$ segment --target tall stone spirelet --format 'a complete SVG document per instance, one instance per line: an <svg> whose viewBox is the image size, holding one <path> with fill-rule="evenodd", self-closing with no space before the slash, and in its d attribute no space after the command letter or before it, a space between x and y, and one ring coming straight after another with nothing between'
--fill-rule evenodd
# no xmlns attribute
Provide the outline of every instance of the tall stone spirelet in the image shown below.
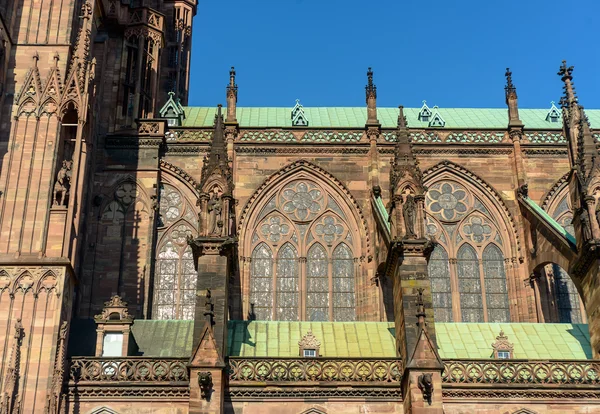
<svg viewBox="0 0 600 414"><path fill-rule="evenodd" d="M215 117L213 138L209 153L204 160L201 179L198 187L199 195L198 204L200 208L198 237L188 241L193 251L198 273L193 352L190 362L190 413L222 413L223 403L225 377L223 361L227 351L228 285L229 276L232 271L233 258L236 253L237 240L234 235L234 219L233 179L225 141L225 127L220 104Z"/></svg>
<svg viewBox="0 0 600 414"><path fill-rule="evenodd" d="M387 275L393 278L394 315L397 351L403 362L404 370L402 384L404 399L404 408L406 413L442 413L441 384L441 374L443 367L436 351L435 340L435 326L433 320L431 286L426 262L434 244L426 238L424 205L426 189L423 183L423 176L412 150L407 122L403 112L403 107L399 107L397 137L390 179L390 192L392 201L390 211L392 241L387 260ZM429 318L431 322L425 331L425 308L431 313ZM433 393L422 392L423 386L432 388ZM424 379L428 381L426 385L420 384Z"/></svg>

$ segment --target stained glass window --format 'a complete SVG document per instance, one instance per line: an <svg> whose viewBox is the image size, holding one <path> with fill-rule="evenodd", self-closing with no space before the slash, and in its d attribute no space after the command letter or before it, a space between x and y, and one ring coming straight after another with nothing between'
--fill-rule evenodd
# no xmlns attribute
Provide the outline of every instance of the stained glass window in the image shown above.
<svg viewBox="0 0 600 414"><path fill-rule="evenodd" d="M329 293L328 260L326 250L318 243L313 245L309 250L307 258L307 274L306 278L307 282L307 319L311 321L329 321Z"/></svg>
<svg viewBox="0 0 600 414"><path fill-rule="evenodd" d="M553 264L554 283L559 317L559 321L562 323L582 323L582 319L579 295L577 290L569 275L558 265Z"/></svg>
<svg viewBox="0 0 600 414"><path fill-rule="evenodd" d="M358 225L349 226L347 220L352 216L333 191L311 179L298 178L274 188L272 193L267 195L266 203L250 224L252 263L250 274L250 311L253 307L257 319L328 321L332 320L349 321L355 320L355 252L361 239L352 235Z"/></svg>
<svg viewBox="0 0 600 414"><path fill-rule="evenodd" d="M461 318L462 322L484 322L482 293L479 264L475 250L469 244L463 244L460 248L457 255L458 283L459 287L461 311Z"/></svg>
<svg viewBox="0 0 600 414"><path fill-rule="evenodd" d="M485 249L482 256L483 262L484 278L486 297L486 301L488 316L488 322L510 322L507 285L504 263L504 257L500 249L495 244L489 244Z"/></svg>
<svg viewBox="0 0 600 414"><path fill-rule="evenodd" d="M298 280L298 262L296 249L292 245L288 243L280 249L277 259L277 269L276 273L277 289L277 310L276 319L284 321L294 321L298 320L299 291Z"/></svg>
<svg viewBox="0 0 600 414"><path fill-rule="evenodd" d="M254 250L252 254L252 272L251 295L251 301L254 305L254 313L257 320L272 320L273 282L273 256L271 251L265 243L260 243Z"/></svg>
<svg viewBox="0 0 600 414"><path fill-rule="evenodd" d="M431 289L435 320L439 322L453 322L452 305L452 301L451 282L448 257L446 250L438 244L431 254L428 265L428 271L431 283Z"/></svg>
<svg viewBox="0 0 600 414"><path fill-rule="evenodd" d="M355 320L354 275L354 262L351 250L345 243L340 243L333 252L333 321L351 321Z"/></svg>
<svg viewBox="0 0 600 414"><path fill-rule="evenodd" d="M159 251L156 266L156 277L154 291L154 319L194 319L197 274L194 268L193 257L190 246L177 244L172 232L169 240L163 244Z"/></svg>

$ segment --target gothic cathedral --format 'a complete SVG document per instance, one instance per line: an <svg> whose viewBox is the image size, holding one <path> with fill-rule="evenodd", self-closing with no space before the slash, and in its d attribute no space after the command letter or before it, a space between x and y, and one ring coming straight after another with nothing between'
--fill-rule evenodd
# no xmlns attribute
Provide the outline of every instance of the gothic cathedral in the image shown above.
<svg viewBox="0 0 600 414"><path fill-rule="evenodd" d="M0 414L217 413L261 414L408 413L420 414L499 413L600 413L600 110L583 110L574 91L573 68L562 61L554 89L565 88L560 102L537 109L520 109L511 71L506 70L505 107L484 110L430 106L379 108L373 70L367 69L364 107L308 108L297 101L286 108L239 107L235 68L223 76L224 106L188 106L192 25L196 0L0 0Z"/></svg>

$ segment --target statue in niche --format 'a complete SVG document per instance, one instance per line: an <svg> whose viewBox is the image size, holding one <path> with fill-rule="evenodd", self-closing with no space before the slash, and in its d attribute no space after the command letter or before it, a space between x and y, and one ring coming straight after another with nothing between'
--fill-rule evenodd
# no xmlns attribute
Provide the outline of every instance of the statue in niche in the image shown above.
<svg viewBox="0 0 600 414"><path fill-rule="evenodd" d="M592 239L592 235L591 228L590 217L586 207L585 209L585 207L581 209L580 220L582 229L582 233L584 241L588 241L588 240Z"/></svg>
<svg viewBox="0 0 600 414"><path fill-rule="evenodd" d="M56 181L54 185L53 194L54 206L65 206L67 202L67 197L69 194L71 175L72 161L63 160L61 169L58 172Z"/></svg>
<svg viewBox="0 0 600 414"><path fill-rule="evenodd" d="M222 205L221 192L219 187L215 185L212 189L210 194L210 198L208 202L208 221L207 230L209 235L220 235L223 224L222 219Z"/></svg>
<svg viewBox="0 0 600 414"><path fill-rule="evenodd" d="M405 201L403 205L403 217L405 225L405 237L410 238L416 237L415 229L417 208L414 198L411 194L408 194Z"/></svg>

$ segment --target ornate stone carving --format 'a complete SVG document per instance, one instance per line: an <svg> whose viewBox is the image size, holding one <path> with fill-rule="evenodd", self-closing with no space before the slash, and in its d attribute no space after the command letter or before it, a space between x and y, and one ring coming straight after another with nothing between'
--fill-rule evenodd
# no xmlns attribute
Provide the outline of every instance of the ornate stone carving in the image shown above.
<svg viewBox="0 0 600 414"><path fill-rule="evenodd" d="M66 206L68 202L68 198L70 187L71 176L72 172L71 172L73 163L72 161L64 160L61 168L57 174L57 178L54 185L53 194L53 204L56 206Z"/></svg>
<svg viewBox="0 0 600 414"><path fill-rule="evenodd" d="M110 300L104 303L104 307L101 314L93 316L96 322L117 321L123 322L125 323L133 321L133 317L129 315L127 306L127 302L123 301L121 297L115 294Z"/></svg>
<svg viewBox="0 0 600 414"><path fill-rule="evenodd" d="M422 391L423 399L428 402L430 406L432 402L432 396L434 389L432 377L432 373L423 373L418 378L418 388Z"/></svg>
<svg viewBox="0 0 600 414"><path fill-rule="evenodd" d="M413 196L408 194L402 208L405 227L405 238L416 238L415 226L416 224L417 207Z"/></svg>
<svg viewBox="0 0 600 414"><path fill-rule="evenodd" d="M315 357L318 357L321 343L313 334L312 331L309 330L307 334L303 336L301 340L298 343L300 350L300 357L304 356L303 353L304 350L315 350Z"/></svg>
<svg viewBox="0 0 600 414"><path fill-rule="evenodd" d="M492 343L492 347L494 351L494 356L498 359L498 352L509 352L511 356L515 345L508 341L508 337L504 334L505 333L501 330L494 343Z"/></svg>
<svg viewBox="0 0 600 414"><path fill-rule="evenodd" d="M201 394L201 398L206 400L210 400L210 395L213 387L212 374L209 372L201 371L203 372L198 372L198 381L200 388Z"/></svg>

